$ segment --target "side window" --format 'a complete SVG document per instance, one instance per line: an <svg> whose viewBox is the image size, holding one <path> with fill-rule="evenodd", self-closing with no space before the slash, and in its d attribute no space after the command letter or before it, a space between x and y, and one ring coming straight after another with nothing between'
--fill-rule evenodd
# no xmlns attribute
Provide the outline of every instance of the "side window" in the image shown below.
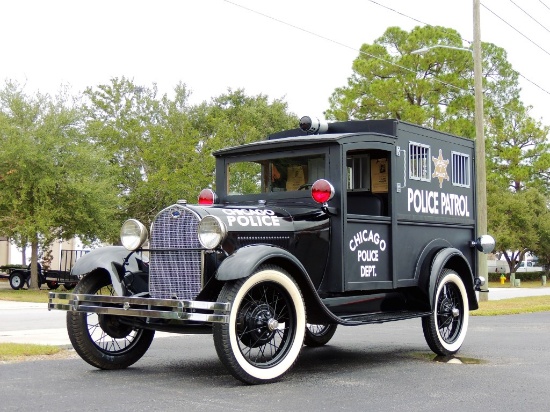
<svg viewBox="0 0 550 412"><path fill-rule="evenodd" d="M452 160L452 184L455 186L465 187L470 188L470 157L466 154L455 152L451 152Z"/></svg>
<svg viewBox="0 0 550 412"><path fill-rule="evenodd" d="M346 158L347 174L347 210L348 214L383 216L388 216L388 192L390 176L390 159L388 153L380 150L370 150L368 151L349 151Z"/></svg>
<svg viewBox="0 0 550 412"><path fill-rule="evenodd" d="M431 166L430 147L423 144L413 142L409 142L409 178L415 180L425 181L429 182L431 179Z"/></svg>

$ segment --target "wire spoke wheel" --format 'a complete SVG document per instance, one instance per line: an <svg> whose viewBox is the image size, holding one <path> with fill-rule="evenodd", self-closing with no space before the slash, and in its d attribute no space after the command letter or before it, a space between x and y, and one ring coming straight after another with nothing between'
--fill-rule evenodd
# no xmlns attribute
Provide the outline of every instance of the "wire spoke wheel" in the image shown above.
<svg viewBox="0 0 550 412"><path fill-rule="evenodd" d="M429 346L437 355L449 356L454 354L458 351L464 340L467 331L469 316L469 305L466 290L463 282L456 272L448 269L444 269L439 277L434 300L434 310L433 314L422 319L424 335Z"/></svg>
<svg viewBox="0 0 550 412"><path fill-rule="evenodd" d="M337 326L336 324L311 324L307 323L306 328L304 342L305 346L315 347L322 346L329 342L336 332Z"/></svg>
<svg viewBox="0 0 550 412"><path fill-rule="evenodd" d="M100 315L93 313L86 313L86 320L88 333L92 342L96 345L98 349L107 354L119 354L131 350L132 346L138 341L143 330L139 329L134 329L130 326L121 324L116 316L110 315ZM112 285L108 285L99 289L96 294L107 296L114 296L115 294Z"/></svg>
<svg viewBox="0 0 550 412"><path fill-rule="evenodd" d="M267 383L278 379L292 367L301 349L305 327L305 309L302 296L296 284L287 273L276 267L265 266L249 277L225 284L218 300L232 303L229 324L214 324L214 342L221 361L236 378L246 383Z"/></svg>
<svg viewBox="0 0 550 412"><path fill-rule="evenodd" d="M137 328L121 322L119 317L114 315L83 312L67 312L67 326L69 337L76 352L88 363L101 369L121 369L130 366L142 357L148 349L154 337L154 331ZM91 273L84 276L75 289L74 294L96 294L106 296L114 296L115 294L109 275L105 273Z"/></svg>

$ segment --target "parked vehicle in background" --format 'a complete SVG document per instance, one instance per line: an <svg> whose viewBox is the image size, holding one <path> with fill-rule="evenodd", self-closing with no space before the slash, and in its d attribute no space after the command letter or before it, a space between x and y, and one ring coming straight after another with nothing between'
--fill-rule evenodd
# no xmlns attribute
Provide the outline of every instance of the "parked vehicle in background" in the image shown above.
<svg viewBox="0 0 550 412"><path fill-rule="evenodd" d="M197 205L182 199L160 211L152 223L150 236L144 225L133 218L124 223L121 230L122 247L99 248L78 260L71 273L81 278L73 293L50 293L49 309L67 310L68 334L77 353L88 363L100 369L121 369L132 365L146 353L157 330L178 333L212 333L218 357L234 377L248 384L269 383L281 378L294 364L304 344L318 347L329 342L338 326L355 326L420 317L426 342L437 355L455 355L465 339L470 311L479 308L475 293L485 280L477 277L478 251L488 253L494 248L494 238L476 231L474 140L465 139L395 120L350 121L327 124L306 116L300 120L300 128L277 133L267 140L218 151L216 157L216 191L206 188L200 192ZM143 261L140 252L149 252L150 262Z"/></svg>
<svg viewBox="0 0 550 412"><path fill-rule="evenodd" d="M77 259L89 252L84 250L61 250L60 270L43 269L39 263L38 268L38 286L46 284L49 290L57 289L62 284L67 290L73 289L76 285L78 281L78 277L71 275L70 271ZM30 285L31 271L30 265L26 268L8 269L10 287L15 290L21 289L25 284Z"/></svg>
<svg viewBox="0 0 550 412"><path fill-rule="evenodd" d="M516 271L516 273L527 272L541 272L543 271L543 267L539 266L535 266L535 263L531 261L522 261L520 265Z"/></svg>

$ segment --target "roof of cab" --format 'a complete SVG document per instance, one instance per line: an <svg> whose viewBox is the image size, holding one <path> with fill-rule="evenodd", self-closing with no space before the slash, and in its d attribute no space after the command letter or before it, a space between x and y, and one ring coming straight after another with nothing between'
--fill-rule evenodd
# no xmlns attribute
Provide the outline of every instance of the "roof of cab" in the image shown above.
<svg viewBox="0 0 550 412"><path fill-rule="evenodd" d="M214 156L243 153L252 151L258 149L265 149L265 146L278 148L283 147L301 146L313 144L319 144L332 142L336 142L346 137L361 134L375 134L396 137L398 120L369 120L367 121L353 121L329 123L327 132L323 134L307 134L301 129L297 128L276 133L268 136L268 140L254 142L243 145L222 149L213 153Z"/></svg>

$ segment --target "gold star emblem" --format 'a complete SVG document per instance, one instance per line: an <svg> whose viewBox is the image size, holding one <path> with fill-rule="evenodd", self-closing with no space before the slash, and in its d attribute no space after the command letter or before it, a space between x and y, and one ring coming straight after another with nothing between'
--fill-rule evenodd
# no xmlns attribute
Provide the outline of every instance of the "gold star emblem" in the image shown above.
<svg viewBox="0 0 550 412"><path fill-rule="evenodd" d="M447 165L449 164L449 160L444 160L442 155L442 151L440 148L438 158L432 157L435 167L434 172L431 177L438 178L440 186L442 189L442 184L445 179L449 182L449 177L447 173Z"/></svg>

